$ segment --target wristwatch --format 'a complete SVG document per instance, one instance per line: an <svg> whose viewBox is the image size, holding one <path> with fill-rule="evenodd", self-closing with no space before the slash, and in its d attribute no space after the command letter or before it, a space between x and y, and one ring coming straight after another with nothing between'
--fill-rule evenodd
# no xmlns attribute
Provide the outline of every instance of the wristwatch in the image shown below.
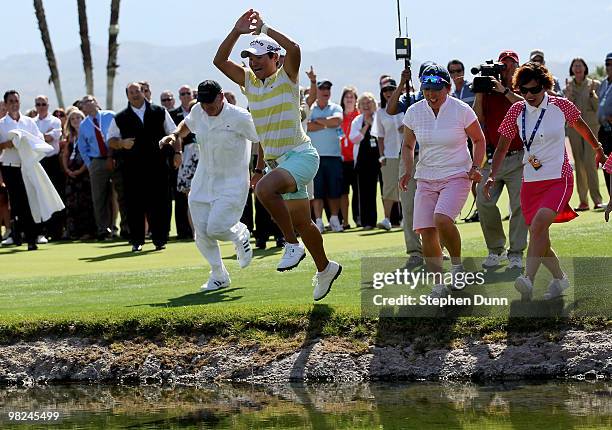
<svg viewBox="0 0 612 430"><path fill-rule="evenodd" d="M510 89L507 87L506 87L504 92L503 93L504 97L505 96L510 92Z"/></svg>
<svg viewBox="0 0 612 430"><path fill-rule="evenodd" d="M263 170L258 168L254 168L256 169L253 169L254 173L261 174L263 174Z"/></svg>

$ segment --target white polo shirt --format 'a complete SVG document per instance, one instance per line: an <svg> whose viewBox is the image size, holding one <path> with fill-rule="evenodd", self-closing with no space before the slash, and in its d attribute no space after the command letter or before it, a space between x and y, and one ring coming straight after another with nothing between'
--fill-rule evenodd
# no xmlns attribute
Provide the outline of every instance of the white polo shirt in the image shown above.
<svg viewBox="0 0 612 430"><path fill-rule="evenodd" d="M448 96L440 108L437 117L425 99L418 102L409 107L402 122L415 133L419 148L419 159L416 166L415 179L436 180L446 178L461 173L468 173L472 165L472 160L467 145L467 134L465 130L477 120L477 116L470 106L458 99Z"/></svg>
<svg viewBox="0 0 612 430"><path fill-rule="evenodd" d="M221 112L217 116L211 117L204 111L199 103L194 105L190 113L184 120L189 129L196 135L196 142L200 149L199 161L191 185L189 200L208 203L220 198L228 198L245 199L248 193L250 177L249 172L249 163L251 151L251 142L258 142L259 138L251 115L246 109L224 102Z"/></svg>
<svg viewBox="0 0 612 430"><path fill-rule="evenodd" d="M525 134L528 142L542 111L546 109L529 150L525 150L523 161L523 181L528 182L557 179L571 175L572 171L565 148L565 123L572 125L580 118L581 113L573 103L566 99L545 94L543 101L539 106L535 107L523 101L517 102L509 109L499 128L499 133L507 138L512 140L519 132L519 137L523 140L522 123L523 112L526 108L525 125ZM539 159L542 165L537 171L528 161L531 154Z"/></svg>
<svg viewBox="0 0 612 430"><path fill-rule="evenodd" d="M24 130L37 137L44 140L44 136L40 132L34 120L20 113L19 120L15 122L7 113L0 121L0 142L5 142L9 140L8 132L15 129ZM21 160L16 148L9 148L3 150L0 155L0 161L3 165L8 166L21 167Z"/></svg>
<svg viewBox="0 0 612 430"><path fill-rule="evenodd" d="M40 116L36 116L34 120L38 128L43 135L50 134L53 139L49 144L53 147L53 151L45 155L48 157L58 154L60 150L60 146L59 144L62 133L61 126L61 120L53 115L47 114L44 118L40 118Z"/></svg>
<svg viewBox="0 0 612 430"><path fill-rule="evenodd" d="M385 111L387 110L380 107L376 113L376 123L377 125L375 137L384 139L384 156L387 158L399 158L400 151L403 137L399 130L402 125L403 114L399 113L395 115L390 115Z"/></svg>

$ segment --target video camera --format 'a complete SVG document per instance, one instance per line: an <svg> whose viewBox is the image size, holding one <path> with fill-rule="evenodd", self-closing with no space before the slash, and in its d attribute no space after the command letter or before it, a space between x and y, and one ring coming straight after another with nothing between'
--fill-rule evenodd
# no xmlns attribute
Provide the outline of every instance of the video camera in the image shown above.
<svg viewBox="0 0 612 430"><path fill-rule="evenodd" d="M476 76L473 81L471 88L472 92L477 93L492 93L494 86L493 82L491 78L495 78L499 81L501 81L501 72L506 69L506 65L500 62L495 62L492 60L488 60L484 63L477 67L473 67L471 70L472 75L480 74L480 76Z"/></svg>

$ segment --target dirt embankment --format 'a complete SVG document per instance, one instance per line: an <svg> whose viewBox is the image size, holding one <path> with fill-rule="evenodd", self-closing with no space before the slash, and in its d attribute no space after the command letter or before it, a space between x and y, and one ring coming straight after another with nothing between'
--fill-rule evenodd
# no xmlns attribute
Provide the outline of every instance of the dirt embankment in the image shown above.
<svg viewBox="0 0 612 430"><path fill-rule="evenodd" d="M306 340L295 337L284 342L268 343L249 341L223 341L217 338L199 337L172 338L166 341L137 340L108 342L80 338L46 339L0 346L0 384L25 384L71 382L166 384L182 384L189 385L226 380L256 382L313 381L341 381L441 379L504 380L531 378L564 378L581 377L610 379L612 375L612 331L567 330L559 333L553 338L544 334L525 334L498 341L479 338L466 338L445 346L431 346L418 342L380 346L338 337Z"/></svg>

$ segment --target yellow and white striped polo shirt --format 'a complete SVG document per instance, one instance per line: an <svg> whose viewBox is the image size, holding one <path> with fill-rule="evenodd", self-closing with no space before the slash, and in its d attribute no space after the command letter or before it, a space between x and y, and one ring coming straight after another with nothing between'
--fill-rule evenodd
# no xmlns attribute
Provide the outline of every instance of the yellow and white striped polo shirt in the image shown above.
<svg viewBox="0 0 612 430"><path fill-rule="evenodd" d="M245 86L242 90L248 101L249 107L264 153L265 159L275 159L295 148L310 141L302 127L300 112L299 87L297 83L292 82L282 66L276 73L262 81L256 77L253 71L247 67L245 74Z"/></svg>

